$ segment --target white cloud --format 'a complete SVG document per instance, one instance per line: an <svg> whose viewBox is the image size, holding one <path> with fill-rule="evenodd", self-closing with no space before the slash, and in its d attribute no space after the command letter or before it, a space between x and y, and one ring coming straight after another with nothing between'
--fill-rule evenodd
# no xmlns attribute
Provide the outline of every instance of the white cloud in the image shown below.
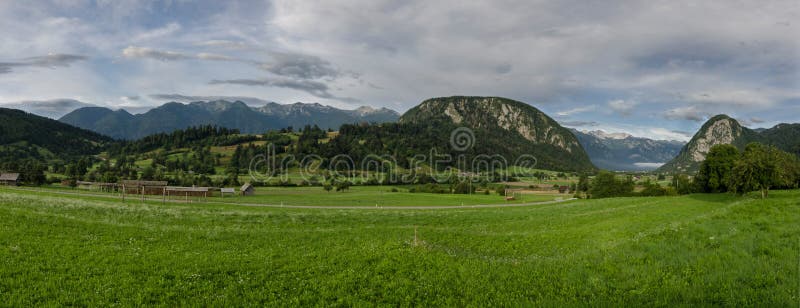
<svg viewBox="0 0 800 308"><path fill-rule="evenodd" d="M595 110L597 106L595 105L590 105L586 106L583 106L557 112L556 114L559 116L564 117L570 116L576 114L582 113Z"/></svg>

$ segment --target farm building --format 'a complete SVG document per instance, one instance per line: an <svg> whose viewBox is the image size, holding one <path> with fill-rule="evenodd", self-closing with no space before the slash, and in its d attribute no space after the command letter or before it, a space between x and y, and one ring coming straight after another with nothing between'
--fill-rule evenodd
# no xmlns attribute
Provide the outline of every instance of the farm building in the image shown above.
<svg viewBox="0 0 800 308"><path fill-rule="evenodd" d="M247 183L243 185L240 190L242 195L244 196L253 195L255 192L254 187L249 183Z"/></svg>
<svg viewBox="0 0 800 308"><path fill-rule="evenodd" d="M162 195L166 186L169 184L165 181L150 181L128 180L122 180L120 183L123 193L128 194L158 195Z"/></svg>
<svg viewBox="0 0 800 308"><path fill-rule="evenodd" d="M17 173L4 173L0 174L0 185L15 186L17 186L19 178L19 174Z"/></svg>
<svg viewBox="0 0 800 308"><path fill-rule="evenodd" d="M175 187L169 186L164 188L164 200L172 198L173 196L182 197L186 198L187 201L189 197L201 197L206 198L210 196L211 192L210 188L206 187Z"/></svg>

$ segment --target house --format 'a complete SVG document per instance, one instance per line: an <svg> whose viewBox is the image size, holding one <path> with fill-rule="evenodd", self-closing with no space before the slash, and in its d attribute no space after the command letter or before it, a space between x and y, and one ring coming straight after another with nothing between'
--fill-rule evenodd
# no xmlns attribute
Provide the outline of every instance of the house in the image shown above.
<svg viewBox="0 0 800 308"><path fill-rule="evenodd" d="M15 186L19 185L18 184L19 178L19 173L3 173L1 174L0 175L0 185Z"/></svg>
<svg viewBox="0 0 800 308"><path fill-rule="evenodd" d="M562 185L561 187L560 185L558 189L560 194L561 192L562 194L567 192L569 188L568 186Z"/></svg>
<svg viewBox="0 0 800 308"><path fill-rule="evenodd" d="M252 195L255 193L254 188L250 183L247 183L243 185L240 190L242 195L245 196Z"/></svg>

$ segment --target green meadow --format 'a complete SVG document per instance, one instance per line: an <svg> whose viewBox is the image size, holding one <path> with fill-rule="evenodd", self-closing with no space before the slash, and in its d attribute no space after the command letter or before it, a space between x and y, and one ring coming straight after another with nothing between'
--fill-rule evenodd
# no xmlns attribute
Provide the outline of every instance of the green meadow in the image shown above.
<svg viewBox="0 0 800 308"><path fill-rule="evenodd" d="M329 306L527 306L531 305L764 306L798 306L800 295L800 191L775 191L768 200L724 194L710 194L673 197L580 200L516 207L421 209L394 207L355 209L254 207L209 203L122 202L109 196L68 195L54 189L41 192L0 188L0 297L5 305L19 306L198 305L229 306ZM326 201L346 193L300 192Z"/></svg>

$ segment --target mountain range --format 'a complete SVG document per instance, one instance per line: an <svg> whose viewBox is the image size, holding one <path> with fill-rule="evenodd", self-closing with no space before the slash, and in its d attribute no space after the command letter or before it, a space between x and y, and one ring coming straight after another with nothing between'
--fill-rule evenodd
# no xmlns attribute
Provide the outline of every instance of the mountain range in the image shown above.
<svg viewBox="0 0 800 308"><path fill-rule="evenodd" d="M286 105L275 103L268 103L260 107L251 107L241 101L216 100L218 101L199 101L186 104L174 102L167 103L141 114L132 114L122 109L114 110L102 107L87 107L79 108L61 117L59 121L78 127L88 129L118 139L137 139L151 134L169 132L191 126L216 125L239 130L243 133L262 133L269 130L310 125L316 125L324 129L338 129L340 125L348 123L374 122L379 123L396 121L399 117L398 112L385 108L376 109L364 106L354 110L344 110L315 103L311 104L299 103Z"/></svg>
<svg viewBox="0 0 800 308"><path fill-rule="evenodd" d="M595 165L602 169L618 171L647 171L656 169L676 156L684 145L684 142L669 140L654 140L646 138L636 137L622 133L607 133L601 130L589 131L582 131L571 129Z"/></svg>
<svg viewBox="0 0 800 308"><path fill-rule="evenodd" d="M768 129L753 130L743 126L736 120L726 115L718 115L709 119L681 150L676 157L657 170L660 172L681 173L685 172L692 173L698 170L700 164L712 146L720 144L731 144L742 150L749 142L758 142L776 147L781 150L800 156L800 124L780 124Z"/></svg>

